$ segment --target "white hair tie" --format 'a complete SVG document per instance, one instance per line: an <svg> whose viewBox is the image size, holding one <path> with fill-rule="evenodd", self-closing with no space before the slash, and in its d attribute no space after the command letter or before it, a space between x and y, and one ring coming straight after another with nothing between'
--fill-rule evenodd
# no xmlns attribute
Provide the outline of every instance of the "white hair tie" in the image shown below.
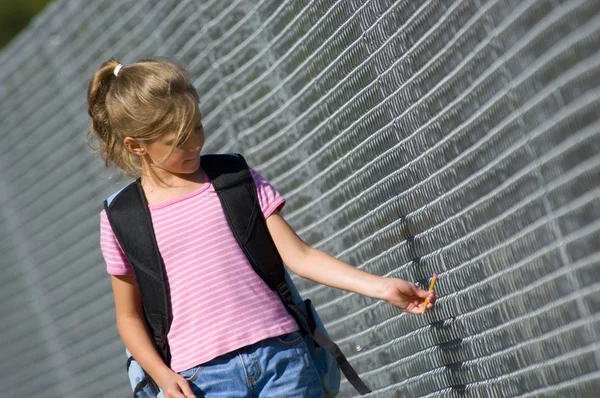
<svg viewBox="0 0 600 398"><path fill-rule="evenodd" d="M121 69L123 66L122 64L118 64L115 68L113 73L114 73L115 76L118 77L118 74Z"/></svg>

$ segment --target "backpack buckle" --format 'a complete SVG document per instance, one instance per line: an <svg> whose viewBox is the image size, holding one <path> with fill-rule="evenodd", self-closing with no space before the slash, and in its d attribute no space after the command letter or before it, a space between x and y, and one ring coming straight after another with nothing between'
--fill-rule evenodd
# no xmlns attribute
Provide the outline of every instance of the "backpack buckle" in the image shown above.
<svg viewBox="0 0 600 398"><path fill-rule="evenodd" d="M284 303L293 303L293 300L291 292L286 282L284 281L277 286L277 290L280 297Z"/></svg>

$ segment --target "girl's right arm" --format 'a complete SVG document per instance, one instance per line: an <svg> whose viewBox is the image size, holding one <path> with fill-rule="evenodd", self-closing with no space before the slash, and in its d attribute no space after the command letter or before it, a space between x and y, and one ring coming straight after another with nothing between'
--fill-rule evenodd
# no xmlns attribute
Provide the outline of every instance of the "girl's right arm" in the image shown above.
<svg viewBox="0 0 600 398"><path fill-rule="evenodd" d="M133 275L113 275L111 279L115 303L117 327L122 340L135 359L142 367L156 382L162 389L165 398L194 398L195 396L186 380L178 374L174 372L165 364L155 348L145 322L141 297L137 284Z"/></svg>

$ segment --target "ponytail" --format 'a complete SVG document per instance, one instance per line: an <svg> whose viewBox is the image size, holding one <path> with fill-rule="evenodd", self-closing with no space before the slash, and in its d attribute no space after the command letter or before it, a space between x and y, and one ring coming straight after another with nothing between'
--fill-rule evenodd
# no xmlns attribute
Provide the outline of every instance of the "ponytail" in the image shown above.
<svg viewBox="0 0 600 398"><path fill-rule="evenodd" d="M91 127L90 131L92 140L88 139L88 143L93 150L104 160L107 167L114 165L120 168L127 175L132 176L136 174L137 168L131 168L131 162L138 162L135 156L129 153L123 144L121 136L111 128L107 106L107 99L109 92L117 77L114 72L116 67L120 64L114 57L102 64L89 83L87 96L88 100L88 113L91 118Z"/></svg>

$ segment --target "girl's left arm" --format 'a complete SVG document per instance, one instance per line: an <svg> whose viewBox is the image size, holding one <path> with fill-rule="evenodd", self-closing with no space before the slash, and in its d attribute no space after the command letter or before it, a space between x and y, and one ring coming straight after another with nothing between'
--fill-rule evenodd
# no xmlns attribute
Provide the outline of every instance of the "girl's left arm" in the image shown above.
<svg viewBox="0 0 600 398"><path fill-rule="evenodd" d="M435 293L418 288L415 284L400 279L377 276L356 268L320 250L313 248L300 239L279 213L275 212L267 218L267 226L275 244L285 264L295 273L300 276L318 283L368 296L374 298L384 300L407 312L422 314L425 299L429 297L428 309L432 307L436 297Z"/></svg>

